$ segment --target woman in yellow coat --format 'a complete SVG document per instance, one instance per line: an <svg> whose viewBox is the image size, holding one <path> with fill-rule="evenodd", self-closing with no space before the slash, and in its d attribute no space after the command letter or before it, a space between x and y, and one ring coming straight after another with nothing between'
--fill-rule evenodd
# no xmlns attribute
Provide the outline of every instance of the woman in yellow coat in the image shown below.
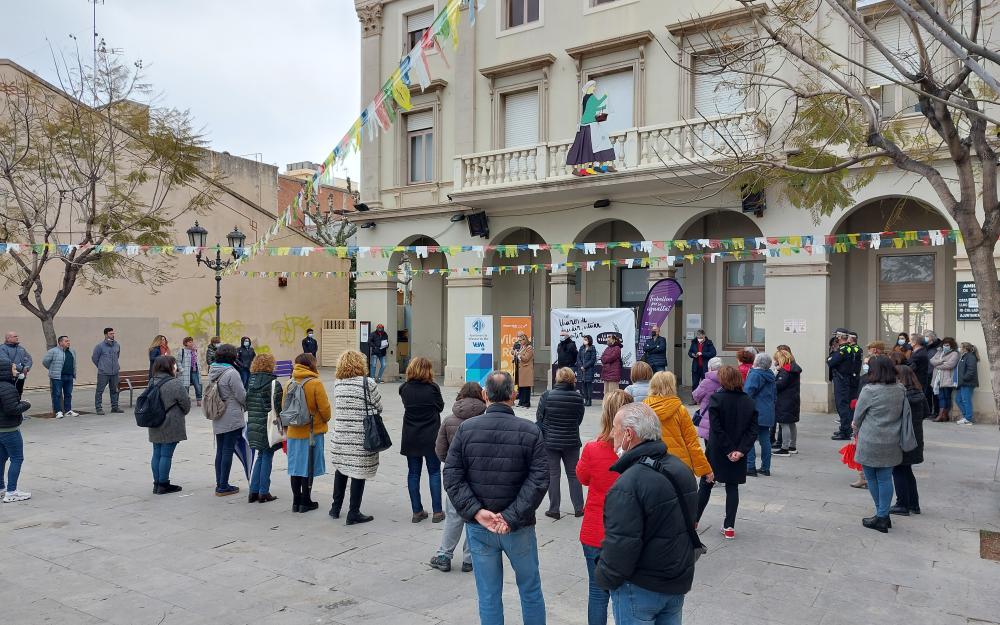
<svg viewBox="0 0 1000 625"><path fill-rule="evenodd" d="M301 354L295 359L291 381L285 391L283 400L286 406L290 396L289 390L294 382L301 387L307 408L312 419L310 424L295 426L291 425L286 428L287 451L288 457L287 464L293 495L293 511L302 513L314 510L318 507L318 503L311 500L312 479L325 474L324 440L332 414L329 399L319 375L315 357L310 354Z"/></svg>
<svg viewBox="0 0 1000 625"><path fill-rule="evenodd" d="M715 481L712 468L701 446L697 431L688 412L677 395L676 378L672 372L661 371L654 374L649 385L649 396L643 401L656 412L661 424L662 438L667 447L668 452L684 462L693 472L696 477L705 476L708 482Z"/></svg>

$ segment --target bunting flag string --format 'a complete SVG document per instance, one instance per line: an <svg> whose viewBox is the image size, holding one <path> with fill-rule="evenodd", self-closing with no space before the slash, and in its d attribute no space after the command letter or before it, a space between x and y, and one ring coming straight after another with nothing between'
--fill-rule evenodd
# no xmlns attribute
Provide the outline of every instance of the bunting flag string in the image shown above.
<svg viewBox="0 0 1000 625"><path fill-rule="evenodd" d="M270 256L307 256L316 252L339 258L359 257L388 258L397 253L410 253L421 259L437 253L452 257L469 252L481 258L494 251L503 258L514 258L529 251L534 257L541 251L556 251L566 254L574 250L589 255L612 252L621 249L633 252L651 254L656 250L664 252L676 251L680 257L690 253L765 252L800 249L810 249L812 253L843 253L853 249L901 249L909 247L936 246L963 241L958 230L943 229L826 235L794 235L775 237L751 237L720 239L665 240L492 245L412 246L313 246L279 247L267 246L266 242L277 232L277 223L251 248L175 246L151 246L132 243L92 245L67 245L51 243L0 243L0 254L51 252L66 256L74 250L84 251L93 248L100 252L114 253L128 256L145 255L189 255L220 251L226 256L235 252L245 259L249 250L255 248L255 254L265 253ZM279 220L286 224L293 218L291 208Z"/></svg>

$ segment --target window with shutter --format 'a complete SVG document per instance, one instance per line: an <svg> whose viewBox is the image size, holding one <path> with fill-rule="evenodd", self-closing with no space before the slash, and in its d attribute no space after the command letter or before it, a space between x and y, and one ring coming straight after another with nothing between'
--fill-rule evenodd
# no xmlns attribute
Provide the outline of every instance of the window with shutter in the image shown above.
<svg viewBox="0 0 1000 625"><path fill-rule="evenodd" d="M410 50L417 45L424 33L432 24L434 17L433 9L428 9L418 13L410 14L406 18L407 42Z"/></svg>
<svg viewBox="0 0 1000 625"><path fill-rule="evenodd" d="M595 78L597 88L596 92L598 96L608 96L605 105L608 118L603 124L604 130L610 135L635 126L633 117L635 89L633 70L628 70L600 76Z"/></svg>
<svg viewBox="0 0 1000 625"><path fill-rule="evenodd" d="M884 15L868 23L878 39L889 51L892 56L900 61L904 66L915 70L920 65L912 33L899 14ZM865 41L865 65L868 70L866 80L868 87L878 86L901 80L901 76L896 69L871 41Z"/></svg>
<svg viewBox="0 0 1000 625"><path fill-rule="evenodd" d="M434 181L433 118L433 111L427 110L406 115L408 162L408 183L415 184Z"/></svg>
<svg viewBox="0 0 1000 625"><path fill-rule="evenodd" d="M743 95L737 87L741 81L741 77L738 73L721 69L718 55L709 53L694 56L693 63L692 113L694 117L711 117L728 114L744 110L746 107Z"/></svg>
<svg viewBox="0 0 1000 625"><path fill-rule="evenodd" d="M536 144L539 140L539 93L537 89L506 95L504 99L504 147L509 148Z"/></svg>

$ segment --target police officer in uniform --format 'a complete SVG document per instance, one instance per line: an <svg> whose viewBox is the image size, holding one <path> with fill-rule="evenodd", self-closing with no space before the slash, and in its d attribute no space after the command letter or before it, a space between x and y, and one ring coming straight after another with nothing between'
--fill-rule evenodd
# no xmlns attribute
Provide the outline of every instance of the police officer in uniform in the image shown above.
<svg viewBox="0 0 1000 625"><path fill-rule="evenodd" d="M836 343L827 360L834 386L834 397L836 408L840 421L839 430L832 435L832 440L850 440L853 415L850 406L853 392L858 379L855 374L858 370L856 366L855 353L850 343L849 330L839 328L834 331Z"/></svg>
<svg viewBox="0 0 1000 625"><path fill-rule="evenodd" d="M858 342L858 334L853 331L848 331L849 347L849 351L851 355L854 368L852 373L850 398L855 401L859 396L861 384L860 384L863 365L864 363L864 354Z"/></svg>

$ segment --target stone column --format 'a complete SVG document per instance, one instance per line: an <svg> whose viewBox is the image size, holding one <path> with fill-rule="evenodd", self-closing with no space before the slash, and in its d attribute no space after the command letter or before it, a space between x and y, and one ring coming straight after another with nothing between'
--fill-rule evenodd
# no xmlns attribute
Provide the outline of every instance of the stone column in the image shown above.
<svg viewBox="0 0 1000 625"><path fill-rule="evenodd" d="M465 383L465 316L472 315L492 314L492 281L489 277L456 275L447 277L446 286L448 290L447 331L448 335L447 346L447 357L444 369L446 386L459 386ZM494 321L494 332L498 332L499 322L498 316ZM494 349L495 362L498 362L498 351ZM500 336L495 335L495 346Z"/></svg>
<svg viewBox="0 0 1000 625"><path fill-rule="evenodd" d="M398 327L397 320L397 282L395 278L360 278L356 283L357 297L357 320L362 321L369 321L373 327L380 323L384 324L390 343L386 358L385 380L395 380L399 375L397 336Z"/></svg>
<svg viewBox="0 0 1000 625"><path fill-rule="evenodd" d="M574 307L575 299L576 277L575 271L571 273L565 269L552 272L550 278L550 306L549 310Z"/></svg>
<svg viewBox="0 0 1000 625"><path fill-rule="evenodd" d="M381 54L382 36L383 6L381 0L356 0L355 5L357 14L362 27L361 54L361 107L367 107L371 98L382 86ZM361 200L372 209L381 207L381 145L382 137L375 141L369 141L362 136L361 147L361 183L360 188Z"/></svg>
<svg viewBox="0 0 1000 625"><path fill-rule="evenodd" d="M788 345L803 371L801 378L801 409L805 411L828 412L831 407L826 362L828 353L827 344L829 336L830 263L824 258L807 258L788 259L768 257L765 274L765 291L766 313L765 329L767 350L772 354L778 344ZM796 322L804 322L805 330L796 327Z"/></svg>

